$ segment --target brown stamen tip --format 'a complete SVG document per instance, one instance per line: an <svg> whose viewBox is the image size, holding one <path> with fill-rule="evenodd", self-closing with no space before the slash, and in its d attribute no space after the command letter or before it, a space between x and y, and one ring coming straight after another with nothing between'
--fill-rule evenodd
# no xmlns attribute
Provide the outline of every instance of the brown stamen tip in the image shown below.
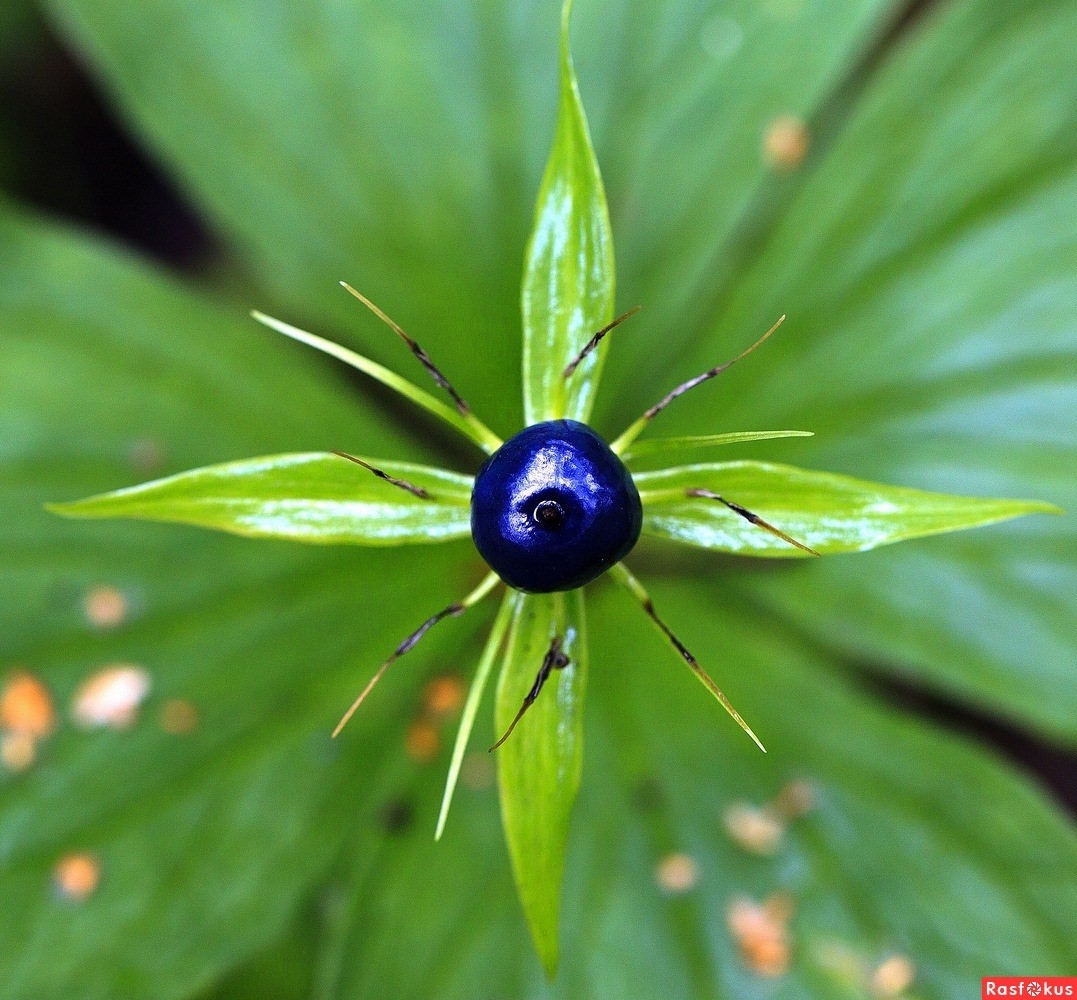
<svg viewBox="0 0 1077 1000"><path fill-rule="evenodd" d="M457 617L466 610L467 604L456 602L431 616L401 642L390 656L381 666L342 717L332 733L332 739L336 738L390 666L413 648L432 627L446 617Z"/></svg>
<svg viewBox="0 0 1077 1000"><path fill-rule="evenodd" d="M606 335L623 322L640 311L642 305L637 305L616 318L596 332L579 353L565 368L562 373L562 378L569 378L586 357L594 350Z"/></svg>
<svg viewBox="0 0 1077 1000"><path fill-rule="evenodd" d="M362 467L377 477L399 488L404 490L421 499L430 499L430 494L425 488L415 485L405 480L394 477L379 469L362 459L342 451L335 450L331 453Z"/></svg>
<svg viewBox="0 0 1077 1000"><path fill-rule="evenodd" d="M448 393L459 413L466 416L472 412L470 407L414 338L409 335L404 329L368 298L345 281L339 281L342 287L365 306L396 333L439 386Z"/></svg>
<svg viewBox="0 0 1077 1000"><path fill-rule="evenodd" d="M714 500L722 504L755 526L772 534L798 549L803 551L819 558L822 554L794 538L759 516L741 505L726 499L718 494L706 489L687 489L686 496Z"/></svg>
<svg viewBox="0 0 1077 1000"><path fill-rule="evenodd" d="M554 636L531 689L526 696L522 704L505 733L490 747L488 752L492 753L505 743L525 713L536 700L552 670L566 668L571 661L561 648L563 640L560 636Z"/></svg>

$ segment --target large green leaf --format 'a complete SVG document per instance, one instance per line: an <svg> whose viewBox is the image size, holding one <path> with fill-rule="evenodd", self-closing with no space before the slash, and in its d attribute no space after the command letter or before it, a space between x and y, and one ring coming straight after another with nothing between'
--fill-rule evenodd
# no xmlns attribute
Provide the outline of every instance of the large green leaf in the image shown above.
<svg viewBox="0 0 1077 1000"><path fill-rule="evenodd" d="M43 503L63 494L88 493L128 480L156 463L166 470L240 454L298 447L334 432L348 448L403 447L383 421L299 361L302 355L260 332L241 312L199 301L98 245L0 213L0 466L0 549L0 670L18 662L48 683L58 701L60 732L41 747L35 769L0 781L0 915L6 930L0 941L0 997L185 997L282 933L345 841L373 843L381 836L375 817L382 784L404 765L399 735L412 709L406 672L379 691L379 708L333 748L329 730L359 682L415 623L416 608L441 606L465 591L460 548L387 555L252 542L188 528L66 521L44 512ZM116 661L143 665L154 691L139 723L127 732L84 733L68 724L66 702L84 677ZM52 865L70 850L91 850L103 865L100 890L80 905L49 892ZM81 605L86 592L102 583L118 587L126 597L129 618L112 632L91 628ZM196 733L171 736L157 725L158 709L169 698L188 699L201 717ZM376 725L382 750L376 765L355 755ZM410 670L421 670L426 655L420 648Z"/></svg>
<svg viewBox="0 0 1077 1000"><path fill-rule="evenodd" d="M414 334L483 419L502 432L519 425L519 276L535 194L550 147L556 100L558 3L520 0L490 5L459 4L456 0L251 5L247 0L145 0L135 18L124 0L49 0L56 23L89 59L139 130L236 243L264 283L288 304L288 317L335 337L354 334L380 362L400 357L389 335L334 286L339 277L355 283ZM620 369L620 380L634 380L696 331L685 314L711 297L725 239L769 171L759 151L768 122L784 111L809 117L847 72L894 3L889 0L845 0L813 5L732 0L718 8L691 0L664 3L581 0L573 16L574 50L621 245L619 284L627 302L646 304L644 314L616 334L631 365ZM160 58L160 39L168 39L168 58Z"/></svg>
<svg viewBox="0 0 1077 1000"><path fill-rule="evenodd" d="M615 277L613 241L604 188L594 154L572 62L569 39L572 0L565 0L562 14L558 119L553 146L538 195L534 223L525 259L522 285L524 417L527 424L562 418L585 421L591 411L608 342L604 340L591 350L566 378L565 373L596 332L613 318Z"/></svg>
<svg viewBox="0 0 1077 1000"><path fill-rule="evenodd" d="M98 518L117 517L183 523L251 536L323 544L393 545L438 542L470 537L471 477L434 468L378 459L362 459L380 472L425 493L417 495L332 453L302 453L243 460L189 471L164 479L77 501L50 505L52 511L74 517Z"/></svg>
<svg viewBox="0 0 1077 1000"><path fill-rule="evenodd" d="M730 726L685 670L679 671L636 607L608 589L589 611L597 667L588 698L587 760L566 878L563 959L556 981L546 986L512 897L511 874L500 849L495 800L490 789L461 792L454 822L439 845L426 836L436 805L439 775L420 776L410 794L418 809L414 826L372 856L357 852L334 891L339 904L319 954L323 1000L374 1000L390 981L401 1000L433 996L464 1000L487 991L501 996L576 998L660 996L678 1000L784 997L871 997L866 979L882 960L897 953L911 960L916 978L907 995L933 1000L976 995L982 974L1066 973L1077 959L1069 928L1077 917L1077 847L1064 819L1010 769L977 747L918 722L896 719L888 707L858 691L845 674L817 658L789 631L752 614L715 585L692 581L654 587L657 602L679 609L674 622L705 661L736 664L735 694L769 738L770 754L762 756ZM746 968L727 929L727 908L737 896L761 901L777 891L790 894L793 906L790 971L776 980L757 976ZM721 827L722 814L737 802L769 803L789 780L807 781L814 790L814 808L787 827L773 856L753 854L731 842ZM698 867L698 887L670 897L655 883L658 864L672 852L686 852Z"/></svg>
<svg viewBox="0 0 1077 1000"><path fill-rule="evenodd" d="M513 596L515 606L495 700L495 722L499 733L504 734L514 722L555 639L568 662L552 671L540 694L496 752L503 825L520 898L537 949L548 974L552 976L558 965L558 931L562 880L570 815L579 786L583 762L582 745L583 703L587 674L587 641L582 590L565 593Z"/></svg>
<svg viewBox="0 0 1077 1000"><path fill-rule="evenodd" d="M672 434L757 426L807 426L817 432L811 440L767 445L767 457L930 490L1043 499L1072 512L1063 518L1034 518L972 538L943 539L851 560L822 561L781 574L736 572L754 594L795 617L824 641L1071 740L1077 735L1077 688L1066 680L1075 657L1077 600L1072 553L1077 546L1077 291L1071 277L1077 267L1077 168L1071 146L1077 123L1077 73L1062 72L1077 24L1075 5L1010 0L956 4L936 11L869 82L863 102L775 228L668 378L670 386L728 356L785 311L790 318L767 347L662 414L660 432ZM641 385L626 420L663 390Z"/></svg>
<svg viewBox="0 0 1077 1000"><path fill-rule="evenodd" d="M1035 512L1061 513L1051 505L1032 501L976 498L933 493L863 481L844 476L770 463L742 461L691 465L638 474L634 478L644 504L644 531L651 535L717 551L772 557L802 556L806 554L723 504L717 497L746 509L820 553L859 552L899 541L980 526ZM706 496L694 495L694 491L706 491Z"/></svg>

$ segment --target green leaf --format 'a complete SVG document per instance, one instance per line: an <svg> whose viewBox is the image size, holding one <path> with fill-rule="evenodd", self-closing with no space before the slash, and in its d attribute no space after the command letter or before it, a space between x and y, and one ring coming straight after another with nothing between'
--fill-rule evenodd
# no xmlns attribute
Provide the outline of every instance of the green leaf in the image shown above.
<svg viewBox="0 0 1077 1000"><path fill-rule="evenodd" d="M470 537L471 477L429 467L377 459L362 459L380 471L427 493L421 498L332 453L303 453L243 460L184 472L168 478L72 502L50 505L51 510L68 516L94 518L120 517L191 524L251 537L276 538L319 544L395 545L438 542Z"/></svg>
<svg viewBox="0 0 1077 1000"><path fill-rule="evenodd" d="M167 169L194 197L287 315L384 363L398 356L389 334L357 311L333 284L345 278L380 304L420 341L464 396L496 430L520 423L520 262L549 145L556 96L557 4L518 0L477 9L442 0L368 4L313 0L301 8L252 6L248 0L146 0L133 18L126 0L48 0L49 14ZM772 173L760 150L767 123L786 111L810 121L900 5L892 0L839 0L818 4L729 0L719 8L692 0L647 4L585 0L574 10L573 45L617 231L623 234L617 282L625 302L647 308L620 331L607 383L623 389L666 363L700 332L691 317L718 294L718 280L743 249L728 240ZM609 411L620 401L608 390L599 402ZM168 38L168 60L158 57L161 38ZM635 414L617 411L617 426Z"/></svg>
<svg viewBox="0 0 1077 1000"><path fill-rule="evenodd" d="M503 665L496 690L495 725L501 735L509 729L532 687L555 636L569 661L565 667L553 670L538 699L520 720L506 742L496 750L503 824L518 891L536 948L549 976L553 976L558 964L558 929L562 880L570 814L579 786L582 769L582 707L587 675L586 631L582 590L574 592L536 595L513 593L513 616Z"/></svg>
<svg viewBox="0 0 1077 1000"><path fill-rule="evenodd" d="M512 897L512 876L500 846L495 801L489 788L461 788L449 831L439 845L428 839L441 776L434 768L416 775L407 792L418 812L410 830L383 844L375 857L356 849L334 892L336 919L320 953L322 1000L376 1000L390 981L399 1000L473 1000L478 984L494 984L498 995L552 998L667 997L671 1000L780 996L827 999L871 996L868 979L884 958L906 956L916 972L907 996L953 1000L976 995L985 965L999 974L1026 974L1030 967L1066 974L1076 958L1071 934L1077 903L1067 886L1077 878L1077 844L1064 816L1011 768L982 747L917 719L901 718L790 629L730 598L725 583L694 580L653 585L658 606L676 609L674 625L704 660L737 665L731 692L771 738L765 758L731 727L687 672L677 667L640 612L611 588L598 588L589 612L596 666L605 665L589 692L586 725L587 763L566 870L562 960L555 982L546 986ZM790 967L779 977L760 977L747 967L729 931L727 909L738 896L761 901L782 892L792 901ZM736 844L722 827L726 811L740 802L763 808L792 780L806 782L813 797L806 815L785 823L773 854L756 853ZM687 854L696 867L698 884L679 894L664 892L657 882L659 864L673 853Z"/></svg>
<svg viewBox="0 0 1077 1000"><path fill-rule="evenodd" d="M859 552L898 541L989 524L1034 512L1061 513L1053 505L1034 501L982 499L933 493L867 482L846 476L769 463L740 461L686 466L637 474L634 478L644 504L644 532L701 548L747 555L774 557L805 556L804 552L755 525L713 497L691 496L689 490L706 490L757 515L819 553Z"/></svg>
<svg viewBox="0 0 1077 1000"><path fill-rule="evenodd" d="M1073 969L1073 834L1031 786L985 753L865 696L832 657L802 649L799 632L812 629L813 649L863 655L1059 733L1074 733L1073 520L1055 518L842 560L712 574L720 580L654 586L655 598L703 659L731 656L746 666L729 691L769 739L765 765L734 744L696 684L675 678L647 624L609 614L597 661L608 666L589 709L588 770L565 891L565 959L556 985L545 991L512 895L489 794L462 785L453 824L441 846L430 841L442 770L410 767L392 743L417 703L384 698L385 728L350 733L328 763L282 731L300 703L299 732L331 724L370 655L411 628L415 603L463 593L445 549L383 553L248 544L206 533L58 521L39 512L44 499L133 480L138 431L165 441L167 472L236 456L337 444L364 453L417 455L369 410L359 415L312 361L280 349L265 361L229 311L162 290L139 271L119 279L43 239L0 245L3 313L3 564L0 640L4 661L36 665L66 694L85 671L116 656L149 661L217 706L192 749L116 736L90 754L77 739L29 775L1 782L4 857L20 850L18 881L4 868L3 984L17 996L185 996L281 936L310 899L342 918L326 945L339 996L469 996L489 982L511 995L833 996L846 989L818 959L837 938L870 963L894 949L915 961L915 996L967 997L983 970ZM863 45L897 5L873 2L673 3L580 5L575 44L618 232L621 293L648 309L620 332L601 401L615 428L653 401L648 373L695 375L787 308L792 316L771 362L734 374L721 390L721 426L815 426L815 464L932 489L1047 498L1074 508L1072 318L1072 74L1060 73L1074 36L1070 5L1022 0L940 5L901 37L930 39L911 63ZM518 263L547 140L550 49L545 4L472 7L451 3L261 5L164 0L59 0L49 5L132 123L288 314L335 333L360 325L331 282L350 277L412 328L482 414L517 425ZM794 964L776 983L751 975L724 930L725 906L742 890L760 899L778 886L795 894ZM776 859L750 857L726 842L716 820L736 797L763 802L797 772L818 782L818 810L788 831ZM98 833L112 844L104 885L124 890L95 910L56 905L44 891L52 852ZM152 609L126 635L84 635L78 592L112 576L134 585ZM767 185L758 143L773 115L789 109L813 124L814 169ZM701 882L687 897L665 898L652 886L654 864L672 848L692 851ZM669 434L714 429L715 397L703 397L669 420ZM415 829L389 835L373 816L404 796L419 813ZM793 630L737 601L740 586L799 622ZM344 887L330 854L352 857ZM270 636L278 608L295 610ZM130 857L134 877L110 876Z"/></svg>
<svg viewBox="0 0 1077 1000"><path fill-rule="evenodd" d="M611 320L615 303L613 241L604 189L591 141L572 62L568 35L573 0L565 0L562 11L559 108L554 142L538 196L533 227L525 261L522 286L524 411L526 424L562 418L585 421L591 410L608 341L602 340L566 379L565 372L597 331Z"/></svg>
<svg viewBox="0 0 1077 1000"><path fill-rule="evenodd" d="M715 698L728 714L761 751L766 753L766 748L752 729L711 676L676 636L657 612L650 596L637 578L630 571L622 561L611 567L609 573L610 578L621 587L635 600L657 629L670 644L671 651L685 662L710 695Z"/></svg>
<svg viewBox="0 0 1077 1000"><path fill-rule="evenodd" d="M0 997L112 999L121 996L174 998L192 995L281 935L326 876L346 840L371 850L385 837L377 812L409 766L401 741L416 681L444 649L439 636L379 692L379 708L334 745L328 734L357 684L413 625L417 607L436 609L464 593L471 571L455 547L386 552L259 544L189 529L63 520L43 511L45 501L72 492L90 493L159 465L163 471L211 462L222 455L293 449L338 433L341 445L361 451L377 445L407 451L389 423L283 342L269 342L243 313L194 296L101 243L18 217L0 204L0 506L6 513L0 524L0 684L15 663L41 677L55 697L59 731L38 748L38 763L26 773L0 776L0 921ZM83 680L115 661L139 664L150 676L153 689L137 723L126 731L82 732L68 722L68 702ZM59 899L50 889L54 863L71 850L95 853L103 872L98 892L80 904ZM116 586L126 599L126 620L109 630L91 626L82 604L93 587ZM186 737L163 731L158 713L173 697L192 703L200 724ZM446 622L444 638L459 641L460 627Z"/></svg>
<svg viewBox="0 0 1077 1000"><path fill-rule="evenodd" d="M809 441L774 445L774 459L847 472L865 478L951 493L1043 498L1070 512L1077 510L1077 267L1077 167L1071 144L1077 129L1077 74L1057 72L1077 28L1077 9L1071 3L979 1L941 6L891 51L868 81L830 148L820 144L815 168L705 319L692 326L693 345L668 375L671 386L716 362L786 310L790 318L766 349L722 376L723 385L685 397L663 414L663 432L687 434L714 427L718 400L723 426L809 426L818 433ZM1031 723L1053 738L1077 741L1077 687L1066 680L1077 657L1077 590L1072 553L1077 550L1077 517L1032 518L968 539L955 536L858 560L819 561L787 573L735 572L729 579L833 648L1001 716ZM641 385L625 418L653 402L653 387Z"/></svg>
<svg viewBox="0 0 1077 1000"><path fill-rule="evenodd" d="M255 958L230 974L206 993L200 995L200 1000L251 1000L257 997L271 996L276 1000L311 1000L311 983L317 973L317 962L322 935L326 930L325 907L320 911L316 905L309 904L302 909L300 916L286 937L273 943Z"/></svg>

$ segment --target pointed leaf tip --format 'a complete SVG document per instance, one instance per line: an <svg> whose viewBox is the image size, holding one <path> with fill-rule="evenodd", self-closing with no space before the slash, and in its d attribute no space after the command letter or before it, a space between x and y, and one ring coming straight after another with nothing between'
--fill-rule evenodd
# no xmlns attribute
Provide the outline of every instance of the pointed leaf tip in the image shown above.
<svg viewBox="0 0 1077 1000"><path fill-rule="evenodd" d="M451 426L489 454L497 450L503 442L471 412L462 413L389 369L350 349L253 309L251 315L258 322L283 335L329 355L380 382Z"/></svg>
<svg viewBox="0 0 1077 1000"><path fill-rule="evenodd" d="M73 502L46 505L50 511L72 518L125 518L195 525L251 537L267 537L318 544L352 544L386 546L447 541L470 536L470 477L432 467L378 460L379 471L426 491L427 499L419 498L328 453L301 453L249 459L196 469L162 479Z"/></svg>
<svg viewBox="0 0 1077 1000"><path fill-rule="evenodd" d="M644 533L701 548L761 557L797 557L805 554L717 503L708 504L707 495L718 495L746 509L819 554L857 553L904 540L984 526L1033 513L1059 513L1059 508L1045 502L958 496L870 482L842 475L771 463L740 461L723 463L704 463L635 474L634 478L644 504Z"/></svg>
<svg viewBox="0 0 1077 1000"><path fill-rule="evenodd" d="M497 754L502 817L517 888L534 942L549 977L557 968L560 897L570 816L582 773L582 704L586 685L587 663L583 595L579 590L566 593L528 595L512 591L513 615L495 702L495 732L506 732L531 688L555 637L564 637L562 649L569 662L563 668L553 670L543 690Z"/></svg>
<svg viewBox="0 0 1077 1000"><path fill-rule="evenodd" d="M527 424L555 418L588 419L608 342L599 342L565 378L564 373L595 333L612 320L614 309L614 265L612 233L605 194L574 72L569 45L570 2L562 8L559 111L553 144L537 199L533 227L525 259L522 287L524 404Z"/></svg>
<svg viewBox="0 0 1077 1000"><path fill-rule="evenodd" d="M435 840L440 840L443 833L470 736L484 691L493 666L500 651L513 614L515 602L511 591L505 595L489 636L466 699L459 725L435 831Z"/></svg>

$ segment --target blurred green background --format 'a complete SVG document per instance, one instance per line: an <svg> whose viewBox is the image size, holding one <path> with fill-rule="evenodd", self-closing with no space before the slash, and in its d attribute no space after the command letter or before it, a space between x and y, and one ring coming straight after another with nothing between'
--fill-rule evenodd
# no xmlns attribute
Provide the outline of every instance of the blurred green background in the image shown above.
<svg viewBox="0 0 1077 1000"><path fill-rule="evenodd" d="M291 450L343 449L475 469L478 456L338 367L257 327L247 310L271 311L408 372L398 344L335 286L349 279L414 332L488 423L503 436L520 426L518 279L535 193L554 127L556 3L191 0L6 0L0 8L0 731L0 997L41 998L973 997L983 975L1077 974L1077 843L1072 832L1077 726L1077 521L1068 513L806 565L761 565L644 546L634 557L662 608L769 745L765 759L713 708L632 607L603 584L593 588L585 767L569 855L559 977L545 983L511 885L488 759L471 757L443 842L432 843L457 680L469 677L492 612L479 610L433 634L336 745L327 734L363 677L424 615L458 597L482 570L470 543L422 553L315 550L163 526L59 521L40 506L212 462ZM670 0L578 0L573 33L579 79L608 191L618 255L618 305L646 308L615 335L595 422L615 434L666 388L738 350L784 312L791 318L767 350L662 416L664 434L802 426L818 436L733 452L947 492L1037 498L1077 511L1077 10L1072 0ZM121 663L151 686L127 725L87 726L88 681ZM476 746L493 730L485 708Z"/></svg>

